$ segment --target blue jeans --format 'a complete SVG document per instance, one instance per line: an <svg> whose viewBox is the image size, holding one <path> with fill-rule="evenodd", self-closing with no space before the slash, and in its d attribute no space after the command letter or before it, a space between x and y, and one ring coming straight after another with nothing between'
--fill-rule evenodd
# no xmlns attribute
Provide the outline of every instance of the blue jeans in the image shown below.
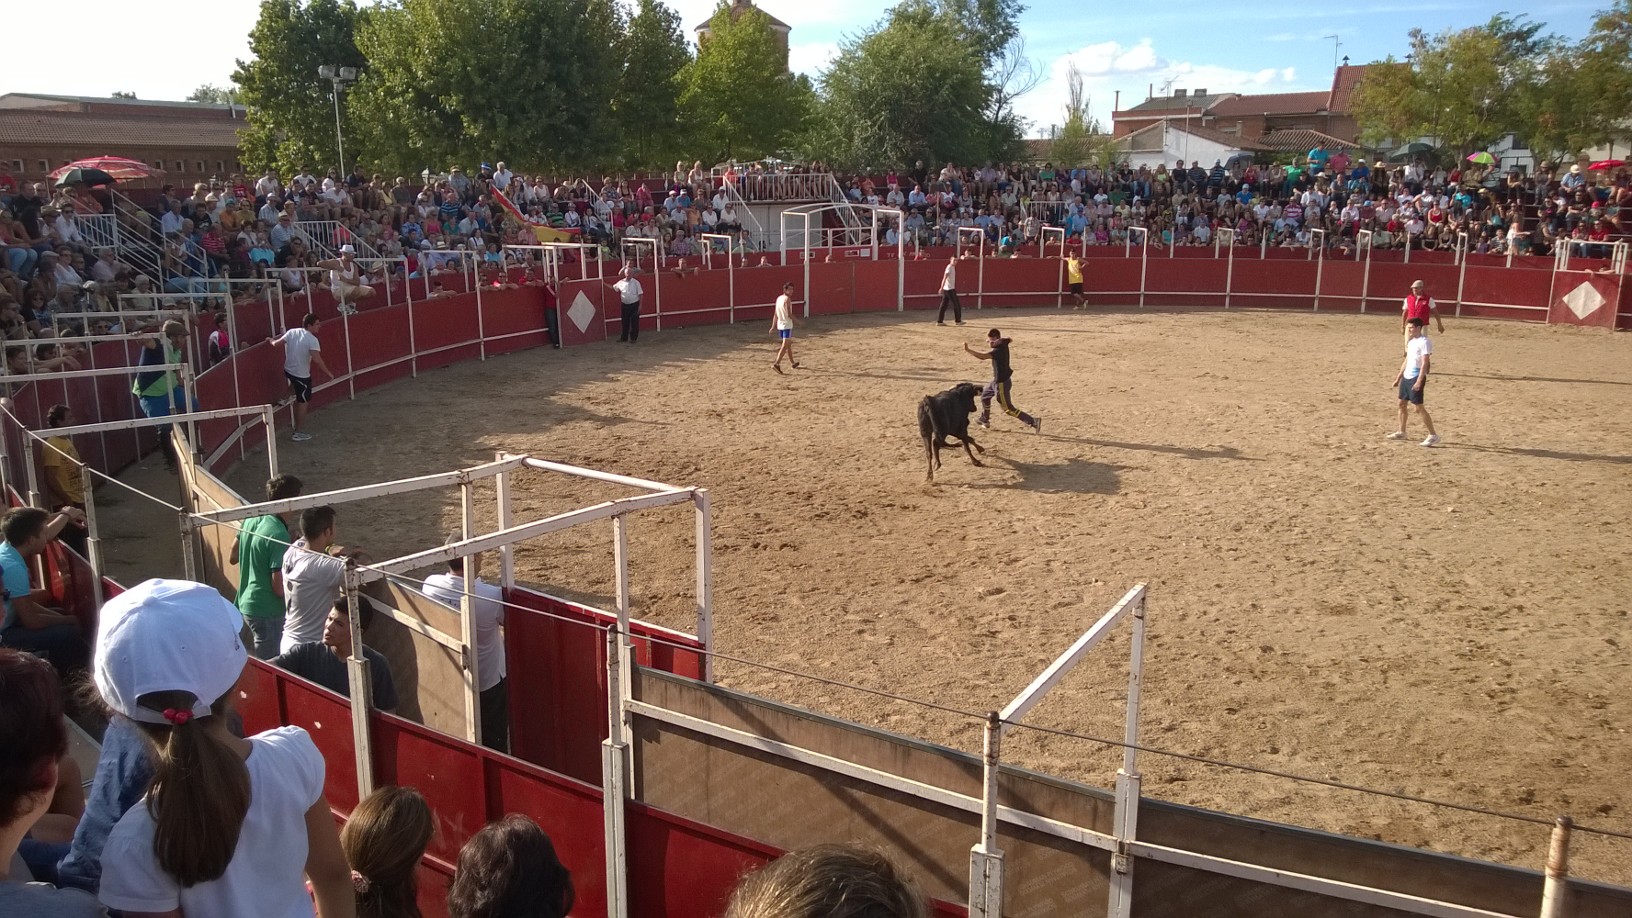
<svg viewBox="0 0 1632 918"><path fill-rule="evenodd" d="M9 269L25 282L31 279L35 272L35 268L40 254L27 246L11 246L4 249Z"/></svg>
<svg viewBox="0 0 1632 918"><path fill-rule="evenodd" d="M270 617L264 617L245 615L244 619L251 636L251 653L258 659L265 661L271 660L278 655L284 627L284 614Z"/></svg>

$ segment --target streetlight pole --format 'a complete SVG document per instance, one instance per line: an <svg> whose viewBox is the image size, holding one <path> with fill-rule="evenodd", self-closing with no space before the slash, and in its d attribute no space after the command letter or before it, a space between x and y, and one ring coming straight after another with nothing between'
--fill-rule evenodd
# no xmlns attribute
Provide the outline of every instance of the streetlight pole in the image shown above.
<svg viewBox="0 0 1632 918"><path fill-rule="evenodd" d="M348 66L321 65L318 69L319 77L330 80L335 113L337 153L339 158L338 175L343 182L348 173L345 166L339 96L342 87L356 81L358 74L357 68Z"/></svg>

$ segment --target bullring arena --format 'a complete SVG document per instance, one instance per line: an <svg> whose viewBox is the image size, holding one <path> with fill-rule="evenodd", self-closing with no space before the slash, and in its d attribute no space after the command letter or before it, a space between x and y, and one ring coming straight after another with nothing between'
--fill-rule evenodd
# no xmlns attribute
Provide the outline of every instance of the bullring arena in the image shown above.
<svg viewBox="0 0 1632 918"><path fill-rule="evenodd" d="M634 348L601 340L616 327L615 294L566 270L559 297L563 313L586 301L595 313L559 350L537 346L536 290L490 290L487 304L419 302L417 343L346 319L344 360L325 326L325 354L345 379L320 396L312 443L279 445L280 467L328 490L470 467L511 452L711 491L714 679L722 686L979 755L984 712L1002 707L1135 583L1149 583L1141 721L1145 747L1140 760L1144 797L1539 870L1556 814L1611 832L1632 829L1626 657L1628 577L1622 522L1632 514L1632 343L1598 325L1632 311L1618 274L1480 266L1483 306L1467 293L1467 264L1310 263L1160 260L1135 249L1131 257L1089 259L1090 309L1062 308L1055 260L973 261L986 273L960 327L937 327L926 312L944 258L905 263L871 259L660 278L657 316ZM1110 787L1123 751L1082 737L1121 738L1130 651L1125 628L1094 650L1005 741L1004 761L1093 786ZM1045 419L1041 436L997 412L980 469L950 451L935 483L926 485L912 407L921 396L988 372L961 350L993 325L1014 339L1016 405ZM695 625L693 515L673 508L631 518L630 605L636 618L683 632ZM1382 438L1393 426L1403 277L1428 275L1448 325L1436 335L1431 405L1444 442L1431 450ZM563 598L610 610L617 596L604 528L574 528L516 546L515 576ZM387 559L439 544L461 524L458 494L414 492L341 513L341 537ZM474 309L523 351L485 354L450 330L436 359L408 368L363 357L364 342L423 352L436 309ZM103 523L109 573L154 569L175 542L108 535L172 522L143 500L109 493ZM521 518L540 518L622 495L609 483L535 478L510 495ZM203 400L259 404L277 385L271 356L252 350L200 382ZM787 278L814 307L794 336L803 368L777 377L765 293ZM1632 884L1632 840L1576 832L1570 873L1604 883ZM1600 285L1614 283L1608 318L1562 325L1485 320L1554 316L1571 281ZM237 493L254 496L267 470L254 433L214 458ZM1199 762L1202 758L1529 817L1530 823ZM490 482L475 487L478 529L498 526ZM231 427L199 425L206 454ZM157 470L136 468L130 482L163 482Z"/></svg>

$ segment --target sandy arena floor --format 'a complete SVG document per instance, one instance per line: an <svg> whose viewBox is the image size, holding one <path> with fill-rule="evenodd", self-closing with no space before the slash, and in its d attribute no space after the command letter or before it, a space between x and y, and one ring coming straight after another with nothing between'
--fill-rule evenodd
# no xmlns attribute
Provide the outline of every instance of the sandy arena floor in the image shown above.
<svg viewBox="0 0 1632 918"><path fill-rule="evenodd" d="M1437 346L1429 402L1445 443L1435 449L1384 440L1394 421L1399 325L1392 318L1254 313L1066 313L977 312L966 328L935 328L924 314L817 319L795 333L803 370L777 377L763 324L650 333L635 349L614 344L516 355L425 374L316 415L313 442L282 447L284 466L320 490L455 468L508 450L713 490L717 648L731 655L974 711L1000 707L1136 581L1150 582L1143 737L1161 748L1550 819L1561 812L1605 829L1632 830L1629 568L1624 522L1632 513L1632 336L1453 319ZM1144 754L1145 792L1158 798L1540 868L1548 829ZM1041 437L998 415L982 469L949 452L939 481L927 486L913 408L920 397L960 380L984 381L988 368L960 351L994 322L1015 339L1016 403L1046 419ZM979 748L978 721L728 661L718 672L725 684L968 749ZM653 621L692 630L690 509L639 518L632 527L636 613ZM1123 631L1055 690L1031 723L1119 738L1128 644ZM376 501L341 513L341 536L386 557L438 544L458 519L456 493ZM613 585L607 524L527 544L517 555L526 578L605 605ZM1006 746L1007 759L1108 787L1119 755L1093 744L1020 729ZM521 485L517 516L523 520L631 492L538 475ZM1575 867L1590 878L1632 884L1632 843L1579 841ZM230 480L247 494L265 477L257 453Z"/></svg>

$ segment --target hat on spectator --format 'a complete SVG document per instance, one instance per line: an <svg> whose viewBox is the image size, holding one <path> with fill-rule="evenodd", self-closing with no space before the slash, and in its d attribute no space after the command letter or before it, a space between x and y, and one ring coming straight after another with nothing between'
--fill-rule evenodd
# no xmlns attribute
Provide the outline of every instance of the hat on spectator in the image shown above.
<svg viewBox="0 0 1632 918"><path fill-rule="evenodd" d="M1581 168L1579 164L1575 164L1571 166L1570 171L1573 174L1578 174L1581 172Z"/></svg>
<svg viewBox="0 0 1632 918"><path fill-rule="evenodd" d="M92 290L96 288L98 284L94 281L88 280L81 283L81 290Z"/></svg>
<svg viewBox="0 0 1632 918"><path fill-rule="evenodd" d="M348 243L341 246L339 250L340 254L355 254L355 250L354 246Z"/></svg>
<svg viewBox="0 0 1632 918"><path fill-rule="evenodd" d="M151 579L108 601L102 608L93 668L94 681L108 706L135 721L152 724L181 723L190 718L209 716L211 704L226 694L239 679L248 656L239 636L243 620L235 607L211 587L183 580ZM195 699L189 710L151 708L143 702L144 697L161 692L185 692Z"/></svg>

